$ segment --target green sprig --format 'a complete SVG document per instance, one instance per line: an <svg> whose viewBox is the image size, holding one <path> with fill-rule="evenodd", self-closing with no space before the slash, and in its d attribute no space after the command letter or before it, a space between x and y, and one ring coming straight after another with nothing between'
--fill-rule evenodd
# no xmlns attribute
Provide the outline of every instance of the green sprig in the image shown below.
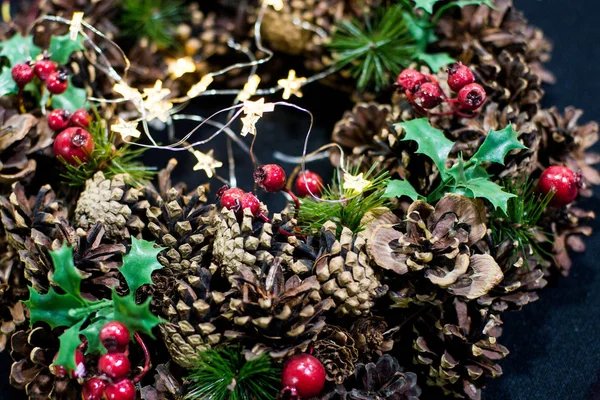
<svg viewBox="0 0 600 400"><path fill-rule="evenodd" d="M121 4L120 26L124 35L137 38L146 37L152 42L161 47L171 47L174 43L173 32L177 25L185 20L184 2L176 0L124 0Z"/></svg>

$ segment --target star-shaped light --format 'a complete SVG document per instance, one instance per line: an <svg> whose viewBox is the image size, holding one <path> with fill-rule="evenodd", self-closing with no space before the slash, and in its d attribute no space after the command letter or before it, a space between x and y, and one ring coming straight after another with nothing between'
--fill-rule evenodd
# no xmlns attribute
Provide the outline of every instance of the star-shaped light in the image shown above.
<svg viewBox="0 0 600 400"><path fill-rule="evenodd" d="M244 86L243 90L238 94L237 99L242 102L247 100L257 92L258 86L260 82L260 77L256 74L250 77L248 81Z"/></svg>
<svg viewBox="0 0 600 400"><path fill-rule="evenodd" d="M70 35L70 39L74 41L76 40L80 30L81 30L81 26L83 18L84 12L74 12L70 24L69 31Z"/></svg>
<svg viewBox="0 0 600 400"><path fill-rule="evenodd" d="M249 133L255 136L256 136L256 122L261 118L257 115L253 114L250 114L246 116L241 118L242 125L241 135L246 137Z"/></svg>
<svg viewBox="0 0 600 400"><path fill-rule="evenodd" d="M120 118L119 117L117 124L111 125L111 131L119 133L124 140L129 137L138 138L141 136L141 132L137 129L138 123L137 121L131 121L133 122L126 121Z"/></svg>
<svg viewBox="0 0 600 400"><path fill-rule="evenodd" d="M362 172L356 176L354 176L346 172L344 174L343 190L352 190L355 194L359 194L363 192L371 183L371 181L364 179Z"/></svg>
<svg viewBox="0 0 600 400"><path fill-rule="evenodd" d="M212 75L204 75L200 80L200 81L192 86L187 93L187 97L193 98L206 91L208 87L213 81L214 79Z"/></svg>
<svg viewBox="0 0 600 400"><path fill-rule="evenodd" d="M292 94L298 97L302 97L303 95L300 89L307 80L307 78L303 77L297 78L295 70L290 70L287 79L282 79L278 80L278 85L285 89L284 90L282 98L286 100L290 98Z"/></svg>
<svg viewBox="0 0 600 400"><path fill-rule="evenodd" d="M244 101L243 112L247 115L253 114L259 116L257 117L262 117L264 112L270 112L274 111L274 103L265 103L264 97L256 101L250 101L248 100Z"/></svg>
<svg viewBox="0 0 600 400"><path fill-rule="evenodd" d="M191 73L196 71L196 66L193 59L189 57L183 57L176 60L170 59L168 62L168 72L176 79L182 76L187 73Z"/></svg>
<svg viewBox="0 0 600 400"><path fill-rule="evenodd" d="M164 123L166 123L170 116L170 111L173 107L173 103L165 99L170 95L171 91L166 88L162 88L162 81L158 79L153 87L144 89L144 94L147 96L143 102L143 107L146 112L146 120L150 121L154 119L158 119Z"/></svg>
<svg viewBox="0 0 600 400"><path fill-rule="evenodd" d="M193 168L194 171L204 170L208 178L212 178L215 173L216 168L222 167L223 163L214 159L213 154L212 148L208 153L205 154L197 150L193 151L194 156L197 158L198 162Z"/></svg>
<svg viewBox="0 0 600 400"><path fill-rule="evenodd" d="M283 5L283 0L265 0L265 4L268 6L272 6L276 11L280 11L283 9L284 3Z"/></svg>

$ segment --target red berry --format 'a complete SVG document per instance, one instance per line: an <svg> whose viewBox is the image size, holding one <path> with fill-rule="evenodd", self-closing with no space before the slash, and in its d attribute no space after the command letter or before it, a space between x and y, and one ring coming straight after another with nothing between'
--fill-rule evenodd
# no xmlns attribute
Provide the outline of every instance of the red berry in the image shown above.
<svg viewBox="0 0 600 400"><path fill-rule="evenodd" d="M130 362L127 356L123 353L109 353L101 356L98 361L98 368L100 372L105 374L111 378L116 379L125 378L130 372Z"/></svg>
<svg viewBox="0 0 600 400"><path fill-rule="evenodd" d="M88 110L82 109L78 109L72 114L70 122L72 126L75 126L84 128L88 128L92 119L92 118L87 111Z"/></svg>
<svg viewBox="0 0 600 400"><path fill-rule="evenodd" d="M65 72L61 71L57 71L49 75L46 79L46 86L49 92L56 95L61 94L65 92L68 86L68 76Z"/></svg>
<svg viewBox="0 0 600 400"><path fill-rule="evenodd" d="M241 206L242 210L245 209L249 209L254 217L258 216L260 212L260 201L251 193L244 193L242 197L241 198Z"/></svg>
<svg viewBox="0 0 600 400"><path fill-rule="evenodd" d="M119 321L112 321L103 326L99 334L100 341L109 353L125 353L128 347L130 340L130 333L127 327Z"/></svg>
<svg viewBox="0 0 600 400"><path fill-rule="evenodd" d="M324 187L323 184L323 179L319 175L315 173L310 171L306 171L305 173L300 173L296 180L295 185L296 192L299 197L308 197L312 195L319 197L321 196Z"/></svg>
<svg viewBox="0 0 600 400"><path fill-rule="evenodd" d="M414 101L416 105L424 109L431 109L437 106L442 103L443 99L443 93L440 87L436 84L429 82L427 82L419 86L414 95Z"/></svg>
<svg viewBox="0 0 600 400"><path fill-rule="evenodd" d="M20 63L15 65L12 69L11 74L13 79L17 84L18 86L22 87L24 86L33 80L35 75L33 70L29 64L24 63Z"/></svg>
<svg viewBox="0 0 600 400"><path fill-rule="evenodd" d="M282 167L276 164L269 164L258 167L255 171L253 175L256 183L258 185L263 189L268 192L277 192L281 190L285 187L286 181L286 176L285 172Z"/></svg>
<svg viewBox="0 0 600 400"><path fill-rule="evenodd" d="M238 188L228 188L221 193L217 193L217 196L220 197L220 202L222 207L237 212L241 206L241 199L245 192Z"/></svg>
<svg viewBox="0 0 600 400"><path fill-rule="evenodd" d="M83 354L80 350L76 350L75 355L75 359L76 367L71 373L71 378L82 378L86 375L85 359ZM53 364L51 370L55 376L61 379L67 377L67 372L65 367L60 365ZM58 355L58 353L54 358L55 361Z"/></svg>
<svg viewBox="0 0 600 400"><path fill-rule="evenodd" d="M448 68L448 84L452 91L457 92L465 86L474 82L475 78L471 70L460 62L457 62Z"/></svg>
<svg viewBox="0 0 600 400"><path fill-rule="evenodd" d="M414 93L418 86L428 81L425 75L413 69L405 69L399 75L396 82L396 86Z"/></svg>
<svg viewBox="0 0 600 400"><path fill-rule="evenodd" d="M61 131L68 127L69 123L70 114L65 110L57 109L50 112L47 117L48 124L51 129L55 131Z"/></svg>
<svg viewBox="0 0 600 400"><path fill-rule="evenodd" d="M84 383L82 390L82 400L102 400L106 386L106 382L98 378L93 378Z"/></svg>
<svg viewBox="0 0 600 400"><path fill-rule="evenodd" d="M82 128L72 127L64 130L56 137L54 144L54 153L57 157L61 157L68 163L72 165L79 165L78 159L81 163L85 163L90 157L95 145L91 134Z"/></svg>
<svg viewBox="0 0 600 400"><path fill-rule="evenodd" d="M486 99L486 93L483 87L476 83L472 83L465 86L459 90L458 95L458 101L462 109L470 111L474 111L482 106Z"/></svg>
<svg viewBox="0 0 600 400"><path fill-rule="evenodd" d="M129 379L124 379L117 383L109 385L105 390L105 398L108 400L135 400L136 394L136 390L134 385Z"/></svg>
<svg viewBox="0 0 600 400"><path fill-rule="evenodd" d="M290 358L283 367L281 384L283 389L292 390L303 399L318 396L325 384L325 369L318 359L308 354L300 354Z"/></svg>
<svg viewBox="0 0 600 400"><path fill-rule="evenodd" d="M57 70L57 65L51 60L44 59L36 61L34 65L34 69L35 73L40 80L44 81L49 76Z"/></svg>
<svg viewBox="0 0 600 400"><path fill-rule="evenodd" d="M562 207L568 205L577 197L579 189L583 186L581 174L577 174L568 168L563 166L551 166L543 172L538 182L537 191L546 194L551 191L555 192L549 204L555 207Z"/></svg>

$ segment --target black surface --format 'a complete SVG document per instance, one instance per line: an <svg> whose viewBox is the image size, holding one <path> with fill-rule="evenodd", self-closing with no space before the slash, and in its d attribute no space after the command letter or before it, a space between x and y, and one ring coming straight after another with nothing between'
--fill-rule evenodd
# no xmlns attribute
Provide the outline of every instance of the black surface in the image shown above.
<svg viewBox="0 0 600 400"><path fill-rule="evenodd" d="M502 365L506 375L490 383L484 394L484 400L575 400L600 399L600 334L600 291L600 276L596 266L600 257L600 223L594 222L595 233L587 240L588 249L585 253L574 256L574 266L570 276L559 280L555 285L542 291L540 300L521 311L503 315L505 329L501 342L512 351ZM587 111L583 120L600 119L600 105L597 100L600 87L598 62L600 58L600 33L596 0L516 0L516 5L523 10L532 23L542 28L555 45L553 60L548 65L557 77L557 84L546 88L545 106L555 105L561 109L571 104ZM257 156L264 162L272 162L272 150L277 149L292 154L300 154L308 119L301 113L291 110L279 110L259 123L261 134L257 143ZM316 116L311 145L313 149L326 142L334 124L351 103L331 89L313 85L306 88L304 98L294 102L311 110ZM4 353L0 358L0 399L18 400L22 398L7 384L10 365L9 357ZM182 158L176 174L191 184L204 182L203 173L186 174L194 163L190 156ZM251 164L241 152L238 158L237 175L244 189L250 189ZM582 201L583 205L592 209L600 216L600 190L596 190L593 198ZM201 104L203 116L216 109L214 99ZM222 141L216 143L216 159L226 160L226 153ZM283 204L281 196L262 198L277 208ZM328 170L327 162L310 167L325 174ZM166 158L165 154L153 151L147 159ZM187 128L181 125L182 132Z"/></svg>

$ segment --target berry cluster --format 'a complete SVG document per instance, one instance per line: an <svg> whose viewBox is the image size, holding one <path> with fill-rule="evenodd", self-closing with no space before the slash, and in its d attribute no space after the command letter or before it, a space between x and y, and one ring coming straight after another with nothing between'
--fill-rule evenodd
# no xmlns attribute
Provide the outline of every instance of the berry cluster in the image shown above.
<svg viewBox="0 0 600 400"><path fill-rule="evenodd" d="M88 128L92 120L92 118L85 109L76 110L72 115L67 110L57 109L48 113L47 121L50 128L55 131L61 131L69 127L73 127Z"/></svg>
<svg viewBox="0 0 600 400"><path fill-rule="evenodd" d="M50 93L58 95L64 93L68 87L68 74L63 70L59 69L56 63L46 58L34 62L20 63L16 64L12 69L11 74L13 79L21 90L24 86L33 81L36 76L45 86Z"/></svg>
<svg viewBox="0 0 600 400"><path fill-rule="evenodd" d="M408 99L419 113L431 115L454 115L471 118L477 115L477 110L482 106L486 99L486 93L483 87L475 81L475 76L469 68L458 61L448 68L448 84L451 90L457 93L457 98L448 98L437 81L433 76L424 74L413 69L406 69L401 72L394 86L403 91ZM453 109L449 112L435 113L428 111L442 104L447 104Z"/></svg>

